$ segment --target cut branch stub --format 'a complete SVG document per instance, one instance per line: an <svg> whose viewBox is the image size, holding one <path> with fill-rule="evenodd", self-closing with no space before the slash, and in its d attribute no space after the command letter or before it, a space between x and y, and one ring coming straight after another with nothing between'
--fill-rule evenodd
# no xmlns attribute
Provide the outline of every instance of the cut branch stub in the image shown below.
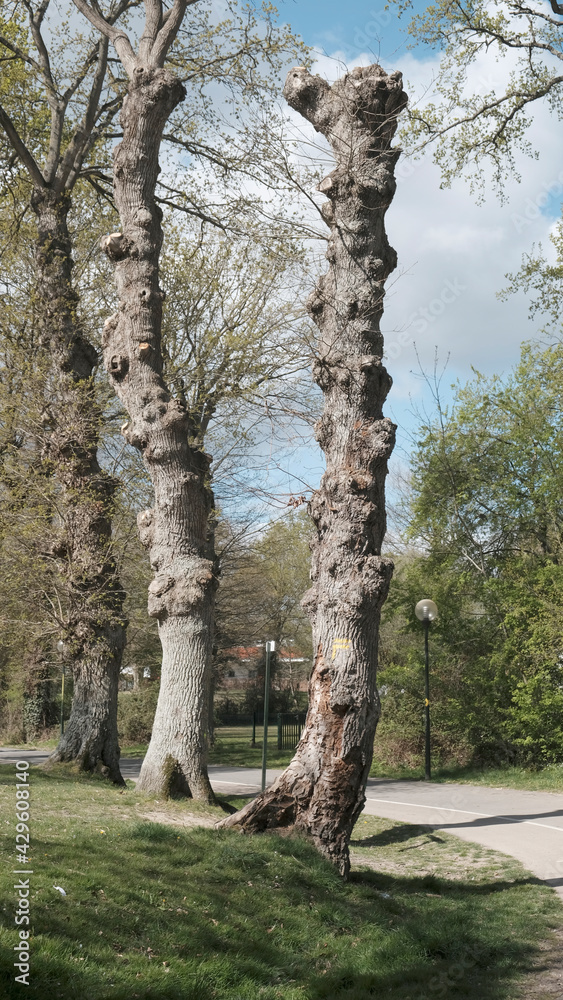
<svg viewBox="0 0 563 1000"><path fill-rule="evenodd" d="M348 840L363 805L379 711L376 677L379 616L393 572L393 563L380 555L386 527L384 489L388 459L394 444L395 426L383 416L383 405L392 382L382 362L383 342L379 324L383 309L384 281L396 265L396 255L385 237L384 216L395 192L394 168L400 151L391 147L398 115L407 103L400 73L388 74L378 65L355 69L332 86L300 67L289 72L284 91L285 99L330 141L337 166L318 186L330 200L322 213L331 230L327 253L329 268L308 300L308 310L319 330L318 347L312 374L324 393L324 408L315 433L326 457L326 472L308 507L318 532L312 547L312 585L302 603L312 620L315 657L309 692L309 709L305 729L292 763L265 793L221 824L253 832L278 826L291 826L311 836L321 851L346 875L349 867Z"/></svg>
<svg viewBox="0 0 563 1000"><path fill-rule="evenodd" d="M124 235L120 233L113 233L102 238L101 245L102 249L113 262L118 261L124 258L130 250L130 243Z"/></svg>

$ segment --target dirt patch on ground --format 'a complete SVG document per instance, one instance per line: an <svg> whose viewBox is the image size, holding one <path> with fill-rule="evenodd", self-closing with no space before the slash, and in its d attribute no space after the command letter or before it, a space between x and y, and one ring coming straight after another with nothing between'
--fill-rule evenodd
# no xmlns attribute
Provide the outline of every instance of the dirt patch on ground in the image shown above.
<svg viewBox="0 0 563 1000"><path fill-rule="evenodd" d="M150 812L138 812L137 815L152 822L181 827L213 827L216 822L215 818L194 814L185 813L181 815L168 813L164 811L154 810Z"/></svg>

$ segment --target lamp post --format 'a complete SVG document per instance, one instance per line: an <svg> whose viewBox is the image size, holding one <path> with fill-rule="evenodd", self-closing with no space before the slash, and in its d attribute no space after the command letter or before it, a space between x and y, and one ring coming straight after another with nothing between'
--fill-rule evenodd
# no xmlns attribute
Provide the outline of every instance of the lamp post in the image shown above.
<svg viewBox="0 0 563 1000"><path fill-rule="evenodd" d="M60 640L57 643L57 649L61 657L62 675L61 698L60 727L61 738L64 734L64 698L65 676L65 671L64 648L64 641Z"/></svg>
<svg viewBox="0 0 563 1000"><path fill-rule="evenodd" d="M430 736L430 698L429 675L429 656L428 635L430 622L437 617L438 611L436 604L431 599L423 599L416 604L415 611L416 617L423 622L425 633L425 780L431 780L431 759Z"/></svg>
<svg viewBox="0 0 563 1000"><path fill-rule="evenodd" d="M265 789L268 727L269 700L270 678L270 663L271 653L275 651L275 641L268 641L266 645L265 679L264 702L263 739L262 764L262 777L261 786L263 792Z"/></svg>

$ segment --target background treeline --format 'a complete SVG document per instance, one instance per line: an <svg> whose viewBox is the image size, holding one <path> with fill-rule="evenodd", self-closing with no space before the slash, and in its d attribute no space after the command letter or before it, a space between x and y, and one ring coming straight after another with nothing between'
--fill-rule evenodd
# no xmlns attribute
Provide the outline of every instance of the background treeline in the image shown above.
<svg viewBox="0 0 563 1000"><path fill-rule="evenodd" d="M411 458L410 483L400 511L407 546L396 558L396 572L383 617L380 684L384 712L375 751L382 761L408 764L420 761L422 749L423 647L421 629L412 612L417 600L428 595L439 605L439 620L431 627L432 721L435 753L445 761L485 765L517 763L535 767L563 761L563 502L562 411L563 347L556 345L524 344L519 366L505 378L487 378L477 373L467 385L457 387L452 407L441 408L437 387L435 417L426 422Z"/></svg>

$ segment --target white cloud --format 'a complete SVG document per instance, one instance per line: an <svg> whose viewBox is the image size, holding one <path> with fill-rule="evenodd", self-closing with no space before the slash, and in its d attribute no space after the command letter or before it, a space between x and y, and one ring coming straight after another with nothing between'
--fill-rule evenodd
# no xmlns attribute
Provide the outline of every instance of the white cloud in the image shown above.
<svg viewBox="0 0 563 1000"><path fill-rule="evenodd" d="M399 463L401 450L410 448L410 437L417 424L416 411L432 411L431 394L419 368L431 376L437 356L439 371L448 362L442 384L446 401L452 384L458 378L462 383L472 377L472 366L487 374L506 372L518 361L521 341L534 337L538 325L528 320L528 303L522 293L500 302L496 294L507 285L506 273L518 271L523 254L540 241L547 251L555 214L563 197L563 178L559 133L547 106L539 100L532 108L533 122L528 134L533 147L542 151L538 160L517 153L516 166L523 180L507 177L504 190L507 201L502 205L490 187L485 202L479 206L462 178L454 180L451 189L440 189L440 169L432 162L431 151L416 161L399 161L397 191L386 220L387 234L399 257L399 267L388 283L385 312L382 323L389 355L388 367L394 381L385 412L400 425L395 462ZM514 64L510 56L499 63L483 56L468 70L468 91L485 93L506 83ZM429 89L438 64L436 58L419 60L407 53L396 66L385 64L386 70L402 69L409 93L422 94ZM367 65L374 58L364 54L347 62L339 51L330 56L319 53L313 71L332 81L358 65ZM292 116L293 121L303 131L303 118ZM320 138L311 130L310 138L318 143Z"/></svg>
<svg viewBox="0 0 563 1000"><path fill-rule="evenodd" d="M560 156L560 138L547 107L539 101L533 107L533 123L529 132L530 142L542 152L538 161L517 154L517 168L522 177L521 184L509 176L504 187L508 202L502 206L491 191L483 205L478 205L461 177L448 189L440 189L441 174L428 153L416 162L405 160L399 163L397 192L387 215L387 234L399 257L399 273L390 278L383 322L387 343L396 345L387 364L395 382L387 407L402 425L413 424L405 405L407 399L422 401L425 383L410 372L418 369L417 353L424 371L432 372L436 352L442 366L449 356L449 383L458 377L463 381L471 377L472 365L486 373L506 371L518 360L520 342L533 336L536 328L528 319L525 296L511 296L507 302L498 301L496 293L507 285L505 274L518 270L523 254L536 242L548 243L553 224L553 211L563 197L563 173ZM483 92L506 81L513 66L510 57L499 63L482 58L468 72L468 90ZM408 53L397 66L411 85L406 89L422 94L429 87L438 64L436 59L418 60ZM335 78L333 61L321 57L314 71ZM445 292L448 282L464 290L455 295ZM368 63L371 57L362 55L347 67Z"/></svg>

